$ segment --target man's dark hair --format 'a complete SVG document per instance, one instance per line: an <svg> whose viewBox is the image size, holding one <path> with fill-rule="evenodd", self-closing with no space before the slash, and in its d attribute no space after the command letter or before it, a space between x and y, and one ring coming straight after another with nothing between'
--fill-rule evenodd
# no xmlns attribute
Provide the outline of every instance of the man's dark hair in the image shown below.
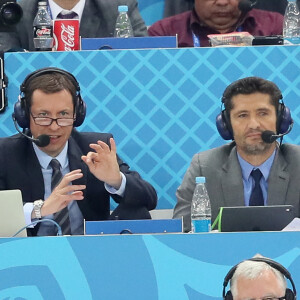
<svg viewBox="0 0 300 300"><path fill-rule="evenodd" d="M26 87L25 95L26 103L27 108L30 109L32 100L32 95L35 90L40 90L46 94L50 94L58 92L65 90L69 91L72 96L74 107L74 111L76 106L76 87L69 77L63 74L56 72L51 73L43 74L32 79L28 83Z"/></svg>
<svg viewBox="0 0 300 300"><path fill-rule="evenodd" d="M271 104L275 106L277 113L278 109L279 101L282 97L281 91L279 89L276 84L268 80L258 77L245 77L247 78L240 79L234 82L228 86L225 90L223 94L222 101L224 105L227 115L230 116L230 112L233 107L232 101L231 101L233 97L240 94L249 95L257 92L260 93L270 95L270 100Z"/></svg>

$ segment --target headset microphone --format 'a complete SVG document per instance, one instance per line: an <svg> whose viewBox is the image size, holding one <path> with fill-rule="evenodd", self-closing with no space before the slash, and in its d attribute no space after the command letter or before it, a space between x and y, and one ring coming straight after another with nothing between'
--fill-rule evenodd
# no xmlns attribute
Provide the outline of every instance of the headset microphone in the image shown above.
<svg viewBox="0 0 300 300"><path fill-rule="evenodd" d="M281 134L276 134L272 131L268 130L262 132L261 136L262 140L266 143L273 143L276 139L281 138L285 135L289 133L292 130L293 126L293 121L292 121L287 131Z"/></svg>
<svg viewBox="0 0 300 300"><path fill-rule="evenodd" d="M33 138L27 135L20 131L20 129L18 128L16 119L13 113L12 115L13 121L16 129L17 131L28 139L35 143L36 145L40 147L44 147L48 145L49 145L50 141L50 137L49 136L44 134L37 137L38 138Z"/></svg>
<svg viewBox="0 0 300 300"><path fill-rule="evenodd" d="M238 5L239 10L244 13L246 13L250 11L255 5L257 1L244 0L240 0L239 4Z"/></svg>

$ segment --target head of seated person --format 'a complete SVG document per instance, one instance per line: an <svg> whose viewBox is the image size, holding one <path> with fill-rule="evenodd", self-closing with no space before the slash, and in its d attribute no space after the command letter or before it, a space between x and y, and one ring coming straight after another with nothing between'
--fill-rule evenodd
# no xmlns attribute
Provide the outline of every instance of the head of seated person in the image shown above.
<svg viewBox="0 0 300 300"><path fill-rule="evenodd" d="M287 283L286 278L289 278L292 285L294 284L287 269L275 261L257 254L253 258L242 261L231 269L225 278L224 287L230 279L230 290L225 293L223 289L223 296L224 300L238 300L259 299L276 300L283 299L294 300L295 298L296 292L293 287L293 290L287 288Z"/></svg>
<svg viewBox="0 0 300 300"><path fill-rule="evenodd" d="M254 9L251 0L195 0L194 9L171 17L169 17L161 20L153 24L148 30L149 36L172 36L177 35L179 47L204 47L211 46L207 35L212 34L221 34L239 31L245 31L254 36L282 35L283 17L280 13L257 9Z"/></svg>

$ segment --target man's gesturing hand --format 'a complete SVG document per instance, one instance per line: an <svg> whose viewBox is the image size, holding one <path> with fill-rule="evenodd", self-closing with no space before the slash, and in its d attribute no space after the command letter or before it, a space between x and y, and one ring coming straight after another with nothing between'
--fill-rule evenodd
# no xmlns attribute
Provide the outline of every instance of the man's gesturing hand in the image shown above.
<svg viewBox="0 0 300 300"><path fill-rule="evenodd" d="M99 140L96 144L90 144L90 147L95 150L95 152L91 151L86 156L82 156L82 160L86 163L91 173L100 180L113 187L119 190L120 184L121 186L122 178L120 172L116 154L116 145L114 139L110 137L110 142L111 148L105 143Z"/></svg>

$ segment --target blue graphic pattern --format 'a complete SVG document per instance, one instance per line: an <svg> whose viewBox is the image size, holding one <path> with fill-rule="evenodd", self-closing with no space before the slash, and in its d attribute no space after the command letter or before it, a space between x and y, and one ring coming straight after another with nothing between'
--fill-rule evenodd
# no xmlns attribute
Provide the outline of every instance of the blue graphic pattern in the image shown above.
<svg viewBox="0 0 300 300"><path fill-rule="evenodd" d="M147 25L151 25L155 22L163 18L163 12L164 8L165 0L150 0L152 1L146 0L138 0L138 4L140 13L146 24Z"/></svg>
<svg viewBox="0 0 300 300"><path fill-rule="evenodd" d="M128 299L161 300L177 299L184 300L221 300L223 280L230 268L241 260L252 257L255 253L260 253L273 259L284 265L291 272L296 288L300 285L300 232L258 232L256 233L235 233L137 235L101 236L46 237L26 238L6 238L0 239L0 299L24 299L28 300L61 299L97 299L124 300Z"/></svg>
<svg viewBox="0 0 300 300"><path fill-rule="evenodd" d="M30 53L6 53L5 58L5 72L9 79L8 92L8 107L5 113L0 116L0 136L7 136L16 132L11 119L12 107L18 96L20 84L27 74L41 67L54 66L63 68L73 73L80 83L83 97L87 103L87 119L78 130L85 131L95 131L112 132L116 140L118 153L132 168L137 171L156 188L159 198L158 208L173 208L176 202L175 192L180 183L193 155L197 152L224 144L216 129L215 118L220 111L220 100L225 87L236 79L247 76L260 76L274 81L282 90L286 106L290 107L295 122L294 129L284 140L296 144L300 144L299 127L300 107L299 103L300 85L300 48L295 46L206 48L94 51Z"/></svg>

